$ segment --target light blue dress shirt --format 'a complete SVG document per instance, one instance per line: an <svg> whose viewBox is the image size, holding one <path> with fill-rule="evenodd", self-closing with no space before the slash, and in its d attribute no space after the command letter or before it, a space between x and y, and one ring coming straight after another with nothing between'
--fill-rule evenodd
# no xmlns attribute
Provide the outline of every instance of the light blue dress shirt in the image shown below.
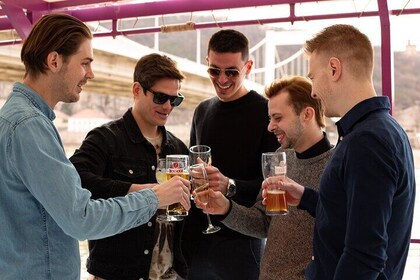
<svg viewBox="0 0 420 280"><path fill-rule="evenodd" d="M37 93L21 83L16 83L4 106L0 111L0 273L1 280L14 279L80 279L80 258L78 240L103 238L118 233L145 223L154 215L158 206L158 199L152 190L148 189L121 197L105 200L91 200L89 191L82 188L78 173L65 155L60 137L53 124L54 112Z"/></svg>

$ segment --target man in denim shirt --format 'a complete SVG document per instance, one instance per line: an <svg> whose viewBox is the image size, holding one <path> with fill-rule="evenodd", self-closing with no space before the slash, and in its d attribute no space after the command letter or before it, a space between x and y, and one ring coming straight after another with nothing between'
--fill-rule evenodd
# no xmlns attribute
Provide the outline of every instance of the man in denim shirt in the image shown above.
<svg viewBox="0 0 420 280"><path fill-rule="evenodd" d="M78 171L82 180L83 187L91 191L93 198L105 198L121 196L137 190L150 187L156 184L155 169L157 158L164 158L168 154L188 154L188 150L185 144L171 133L165 129L166 122L173 109L183 101L183 96L179 93L180 83L184 77L173 60L166 56L158 54L150 54L143 57L137 62L134 72L134 81L132 86L133 106L119 119L108 123L89 132L82 145L70 159ZM90 274L104 279L134 280L143 279L176 279L176 271L182 276L186 275L186 265L181 253L180 242L182 223L167 223L156 221L156 215L146 224L132 229L112 237L96 240L89 240L89 255L87 263L87 269ZM166 209L159 209L161 213Z"/></svg>
<svg viewBox="0 0 420 280"><path fill-rule="evenodd" d="M409 247L415 198L415 181L413 155L407 136L402 128L388 113L390 107L387 97L377 97L372 83L373 61L373 49L367 36L350 25L334 25L324 29L312 39L306 42L305 49L309 56L309 77L313 82L312 96L321 100L325 106L325 114L330 117L342 117L337 123L339 142L321 178L319 193L314 190L299 185L290 180L283 182L283 189L289 192L288 202L308 211L316 217L313 243L314 257L305 272L306 279L328 280L381 279L402 279ZM275 183L279 181L268 178L266 183Z"/></svg>
<svg viewBox="0 0 420 280"><path fill-rule="evenodd" d="M95 239L113 235L145 223L153 216L158 208L179 201L189 209L189 182L178 177L171 181L119 198L104 200L91 200L89 191L82 188L78 173L66 156L59 136L52 122L55 116L52 110L58 102L76 102L86 82L94 77L91 66L93 55L91 44L92 35L87 26L73 17L62 14L46 15L38 21L22 46L21 57L25 67L25 75L23 83L16 83L0 113L0 235L2 239L0 246L0 279L80 279L80 257L77 239Z"/></svg>

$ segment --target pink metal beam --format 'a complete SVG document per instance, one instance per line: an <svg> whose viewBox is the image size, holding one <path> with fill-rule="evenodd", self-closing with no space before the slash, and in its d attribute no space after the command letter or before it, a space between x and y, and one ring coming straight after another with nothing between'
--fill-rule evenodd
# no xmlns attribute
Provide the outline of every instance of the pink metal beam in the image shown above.
<svg viewBox="0 0 420 280"><path fill-rule="evenodd" d="M47 2L43 0L15 0L14 5L24 8L28 10L39 11L54 10L66 8L70 9L76 7L78 8L85 5L94 5L92 4L104 5L112 3L116 5L107 5L110 6L116 6L114 7L129 5L137 5L139 8L144 7L155 9L155 7L161 8L157 14L169 14L166 10L166 6L177 6L182 10L186 10L180 12L188 12L195 7L202 7L206 10L219 9L225 9L243 7L250 7L268 5L299 3L309 2L332 1L330 0L241 0L243 1L232 0L166 0L144 3L131 4L123 3L119 4L120 0L107 1L99 0L72 0L52 2Z"/></svg>
<svg viewBox="0 0 420 280"><path fill-rule="evenodd" d="M259 19L236 21L221 21L209 23L195 23L195 29L201 29L219 27L226 27L248 25L268 24L272 23L306 21L321 20L343 18L349 18L368 17L379 16L379 12L375 11L365 12L361 15L359 12L349 13L329 14L300 17L293 15L286 17L267 19ZM160 27L152 27L148 28L129 29L121 30L114 30L110 32L100 33L94 35L100 37L107 36L129 35L160 32ZM420 9L408 9L404 10L393 10L389 13L393 15L408 14L420 14ZM0 18L0 30L6 30L15 29L7 18ZM94 21L90 19L86 21Z"/></svg>
<svg viewBox="0 0 420 280"><path fill-rule="evenodd" d="M378 4L379 16L381 27L381 58L382 66L381 64L382 78L382 95L388 96L390 101L391 107L390 114L392 115L394 105L393 98L393 65L392 61L393 55L391 47L391 36L390 27L389 12L387 2L388 1L378 0Z"/></svg>
<svg viewBox="0 0 420 280"><path fill-rule="evenodd" d="M11 4L12 1L8 0L3 0L3 2L0 2L0 5L2 9L7 16L8 19L18 34L21 38L26 38L32 28L32 26L30 22L23 11L23 10Z"/></svg>
<svg viewBox="0 0 420 280"><path fill-rule="evenodd" d="M264 19L241 20L237 21L221 21L213 22L195 23L195 29L218 28L248 25L260 25L283 22L291 22L321 20L329 19L346 18L365 17L369 17L378 16L380 12L374 11L370 12L366 12L361 15L359 12L355 13L327 14L323 15L307 16L304 17L300 16L291 16L278 18ZM109 32L95 33L95 36L100 37L125 35L123 36L139 34L160 32L162 28L158 27L148 27L146 28L141 28L118 30L114 29Z"/></svg>
<svg viewBox="0 0 420 280"><path fill-rule="evenodd" d="M100 4L107 3L118 2L118 1L88 0L72 0L53 2L47 2L43 0L14 0L13 3L14 5L27 10L34 11L40 11L55 10L65 8L69 8L71 7L76 8L85 5Z"/></svg>
<svg viewBox="0 0 420 280"><path fill-rule="evenodd" d="M189 12L208 11L222 9L229 9L260 6L273 5L308 2L316 2L316 0L244 0L240 1L236 0L214 0L210 1L204 0L170 0L164 1L142 3L121 5L112 5L99 7L80 9L71 11L72 15L84 21L94 21L125 18L149 16L167 14L185 13ZM326 2L331 0L322 0Z"/></svg>

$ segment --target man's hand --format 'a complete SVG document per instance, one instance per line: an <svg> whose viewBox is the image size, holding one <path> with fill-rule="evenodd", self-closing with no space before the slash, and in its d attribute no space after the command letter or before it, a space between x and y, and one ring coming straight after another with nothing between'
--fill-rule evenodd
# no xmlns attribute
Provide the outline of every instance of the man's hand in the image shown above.
<svg viewBox="0 0 420 280"><path fill-rule="evenodd" d="M209 185L212 190L222 192L220 193L225 194L227 193L227 189L229 182L228 183L228 178L221 173L218 168L211 165L206 165L206 169L209 181Z"/></svg>
<svg viewBox="0 0 420 280"><path fill-rule="evenodd" d="M182 204L187 211L191 208L190 199L190 183L189 181L178 176L174 176L169 180L161 184L155 185L152 189L156 194L158 198L159 202L159 208L163 207L179 202Z"/></svg>
<svg viewBox="0 0 420 280"><path fill-rule="evenodd" d="M267 186L271 185L277 186L280 189L286 191L286 198L288 205L295 206L299 205L301 199L304 191L304 187L300 185L291 179L283 176L274 176L268 178L263 181L262 186L263 190L262 193L263 199L262 203L266 206Z"/></svg>
<svg viewBox="0 0 420 280"><path fill-rule="evenodd" d="M196 200L195 201L197 207L203 209L203 212L206 213L216 215L223 215L227 213L229 209L230 205L230 201L219 191L214 191L211 189L209 189L209 201L206 205Z"/></svg>

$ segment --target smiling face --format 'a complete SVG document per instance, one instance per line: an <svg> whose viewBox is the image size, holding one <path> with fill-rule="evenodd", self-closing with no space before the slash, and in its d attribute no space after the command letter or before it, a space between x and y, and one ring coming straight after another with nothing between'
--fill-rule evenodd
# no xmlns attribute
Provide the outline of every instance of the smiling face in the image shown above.
<svg viewBox="0 0 420 280"><path fill-rule="evenodd" d="M143 89L138 82L133 84L134 103L132 113L141 128L142 132L155 130L159 126L164 126L166 123L168 118L174 107L172 107L169 100L162 104L157 104L153 102L153 93L149 91L144 92ZM180 85L179 79L163 78L158 80L151 88L155 92L160 92L172 96L177 96Z"/></svg>
<svg viewBox="0 0 420 280"><path fill-rule="evenodd" d="M295 110L291 105L289 99L289 94L287 90L283 90L278 94L270 98L268 102L268 108L270 121L268 126L268 130L276 135L278 141L283 149L294 148L292 149L298 150L302 141L302 137L304 130L304 125L301 121L301 116L296 114Z"/></svg>
<svg viewBox="0 0 420 280"><path fill-rule="evenodd" d="M91 64L93 60L93 53L90 39L85 39L82 43L78 51L73 55L69 57L64 61L60 70L58 71L55 85L55 91L59 94L58 101L66 102L67 103L76 102L80 99L80 95L82 88L87 82L90 79L94 78L94 76Z"/></svg>
<svg viewBox="0 0 420 280"><path fill-rule="evenodd" d="M239 71L239 75L231 77L226 76L224 71L221 71L219 76L209 76L212 83L220 100L227 102L235 100L245 95L249 91L243 86L243 82L245 78L249 73L252 65L252 61L242 61L242 55L240 52L234 53L229 52L225 53L220 53L210 50L207 58L208 66L224 70L229 69L234 69Z"/></svg>

